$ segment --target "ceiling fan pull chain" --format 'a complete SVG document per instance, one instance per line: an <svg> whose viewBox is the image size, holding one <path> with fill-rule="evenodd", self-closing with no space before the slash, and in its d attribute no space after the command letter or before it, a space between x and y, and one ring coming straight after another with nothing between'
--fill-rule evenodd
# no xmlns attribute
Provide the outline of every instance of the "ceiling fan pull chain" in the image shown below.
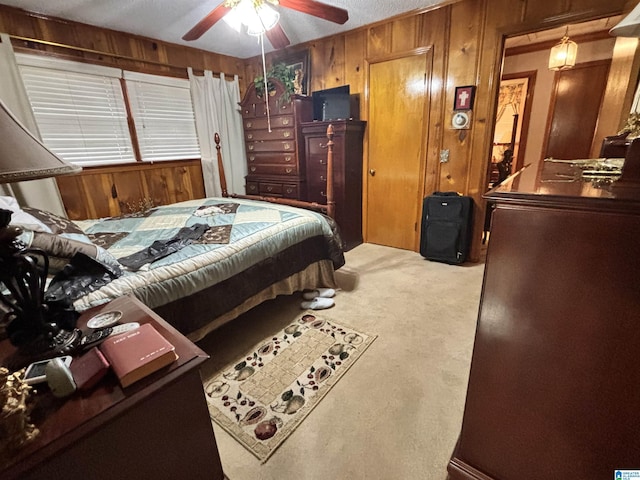
<svg viewBox="0 0 640 480"><path fill-rule="evenodd" d="M270 112L268 98L269 97L268 88L267 84L268 84L267 76L265 55L264 48L264 34L260 34L259 38L262 52L263 75L264 87L264 96L267 116L268 132L271 133Z"/></svg>

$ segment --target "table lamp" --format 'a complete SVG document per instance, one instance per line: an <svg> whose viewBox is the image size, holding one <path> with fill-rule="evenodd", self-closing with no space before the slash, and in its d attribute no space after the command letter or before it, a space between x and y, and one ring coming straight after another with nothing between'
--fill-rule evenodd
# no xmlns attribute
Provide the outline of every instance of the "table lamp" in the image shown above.
<svg viewBox="0 0 640 480"><path fill-rule="evenodd" d="M44 293L49 261L47 255L41 250L24 248L16 240L21 232L21 228L10 225L12 211L0 208L0 302L7 312L4 318L9 339L19 352L32 359L54 356L59 352L64 352L79 341L79 332L73 328L65 329L58 324L44 300ZM50 177L79 172L81 168L65 162L50 151L24 127L0 99L0 183L9 183Z"/></svg>

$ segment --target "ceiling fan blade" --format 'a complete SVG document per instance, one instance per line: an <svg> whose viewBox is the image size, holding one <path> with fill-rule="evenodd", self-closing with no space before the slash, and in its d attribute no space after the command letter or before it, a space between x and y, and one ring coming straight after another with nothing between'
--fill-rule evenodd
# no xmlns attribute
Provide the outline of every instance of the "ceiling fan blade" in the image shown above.
<svg viewBox="0 0 640 480"><path fill-rule="evenodd" d="M279 5L284 7L304 13L339 24L343 24L349 19L348 11L344 9L318 2L314 0L279 0Z"/></svg>
<svg viewBox="0 0 640 480"><path fill-rule="evenodd" d="M182 37L183 40L190 41L198 39L217 22L232 9L227 7L226 7L223 2L214 9L201 20L188 32Z"/></svg>
<svg viewBox="0 0 640 480"><path fill-rule="evenodd" d="M266 36L272 45L276 49L280 49L289 46L290 42L279 22L276 26L266 32Z"/></svg>

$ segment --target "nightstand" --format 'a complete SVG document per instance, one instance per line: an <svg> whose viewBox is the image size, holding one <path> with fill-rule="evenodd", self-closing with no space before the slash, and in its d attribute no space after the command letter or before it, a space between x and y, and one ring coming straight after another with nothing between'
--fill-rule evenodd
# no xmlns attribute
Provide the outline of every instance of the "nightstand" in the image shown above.
<svg viewBox="0 0 640 480"><path fill-rule="evenodd" d="M146 377L125 389L120 387L115 376L111 372L91 391L84 396L78 392L64 399L56 399L46 387L35 395L36 403L30 418L41 432L34 441L18 452L10 464L2 467L0 477L6 480L14 478L27 479L132 479L155 478L223 479L224 477L198 368L209 356L133 296L129 296L120 298L84 313L78 321L78 327L83 329L88 319L97 313L118 310L123 312L122 323L131 322L150 323L175 346L179 359L171 365ZM4 364L15 348L6 340L0 343L0 364Z"/></svg>

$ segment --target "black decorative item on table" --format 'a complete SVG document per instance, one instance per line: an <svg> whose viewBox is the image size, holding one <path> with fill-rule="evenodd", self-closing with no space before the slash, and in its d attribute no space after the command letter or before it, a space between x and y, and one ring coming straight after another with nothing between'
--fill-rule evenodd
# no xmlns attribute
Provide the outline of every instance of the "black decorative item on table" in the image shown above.
<svg viewBox="0 0 640 480"><path fill-rule="evenodd" d="M76 312L58 308L52 308L44 299L49 260L47 254L41 250L22 248L17 238L21 232L20 228L9 225L12 212L7 210L0 210L0 278L3 288L0 294L0 301L9 310L4 319L7 323L7 332L10 342L21 350L21 355L31 360L70 352L76 348L80 340L80 331L75 328Z"/></svg>

